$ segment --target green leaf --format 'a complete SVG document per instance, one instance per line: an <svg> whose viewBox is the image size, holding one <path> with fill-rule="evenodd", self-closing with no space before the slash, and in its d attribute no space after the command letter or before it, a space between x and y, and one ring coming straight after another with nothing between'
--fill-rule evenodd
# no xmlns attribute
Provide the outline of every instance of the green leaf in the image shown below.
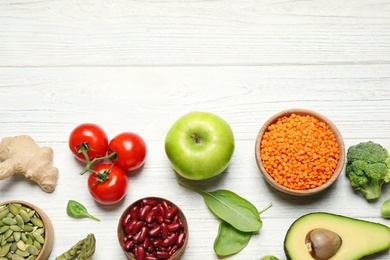
<svg viewBox="0 0 390 260"><path fill-rule="evenodd" d="M224 221L221 221L220 226L219 224L218 234L214 242L214 250L218 256L227 256L235 254L241 251L249 242L252 236L252 232L246 232L240 231L235 228L231 225Z"/></svg>
<svg viewBox="0 0 390 260"><path fill-rule="evenodd" d="M246 232L255 232L261 229L262 223L259 216L259 213L254 205L247 200L243 198L235 193L231 191L225 190L218 190L210 192L207 192L184 183L179 180L178 182L182 185L199 193L203 197L206 204L211 211L217 216L231 225L235 228L241 231Z"/></svg>
<svg viewBox="0 0 390 260"><path fill-rule="evenodd" d="M82 204L78 202L73 200L69 200L67 206L67 214L72 217L77 218L83 218L87 217L97 221L101 221L99 219L95 217L88 213L87 209Z"/></svg>

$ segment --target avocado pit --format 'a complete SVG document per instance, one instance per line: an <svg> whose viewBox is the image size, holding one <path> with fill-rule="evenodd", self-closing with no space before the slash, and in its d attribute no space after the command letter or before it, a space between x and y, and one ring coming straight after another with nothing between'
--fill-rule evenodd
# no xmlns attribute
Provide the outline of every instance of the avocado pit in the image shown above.
<svg viewBox="0 0 390 260"><path fill-rule="evenodd" d="M309 253L314 259L319 260L325 260L330 258L335 255L338 251L342 243L342 240L339 235L332 231L327 229L321 228L317 228L308 232L305 239L305 244Z"/></svg>

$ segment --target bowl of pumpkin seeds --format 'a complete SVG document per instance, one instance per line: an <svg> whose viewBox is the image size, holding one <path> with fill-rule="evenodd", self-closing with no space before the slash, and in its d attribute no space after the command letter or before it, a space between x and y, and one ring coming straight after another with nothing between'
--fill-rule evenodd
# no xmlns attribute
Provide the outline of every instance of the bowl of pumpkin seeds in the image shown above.
<svg viewBox="0 0 390 260"><path fill-rule="evenodd" d="M17 200L13 200L0 203L0 260L4 260L8 259L13 260L47 260L52 250L54 241L54 232L52 224L45 212L38 207L28 202Z"/></svg>

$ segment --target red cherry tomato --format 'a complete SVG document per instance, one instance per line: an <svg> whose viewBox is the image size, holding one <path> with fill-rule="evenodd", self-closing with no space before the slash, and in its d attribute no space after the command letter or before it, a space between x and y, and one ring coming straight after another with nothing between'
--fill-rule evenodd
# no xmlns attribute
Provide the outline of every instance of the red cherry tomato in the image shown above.
<svg viewBox="0 0 390 260"><path fill-rule="evenodd" d="M108 148L108 138L106 133L102 128L95 124L90 123L86 123L78 126L72 131L69 137L69 147L77 159L81 161L86 162L87 161L84 155L81 151L84 150L86 151L88 155L90 160L92 160L96 157L101 157L106 155Z"/></svg>
<svg viewBox="0 0 390 260"><path fill-rule="evenodd" d="M114 152L118 155L114 164L119 167L126 172L135 170L141 167L144 163L146 156L147 149L145 141L138 135L134 133L129 132L125 132L119 134L112 139L109 144L109 150Z"/></svg>
<svg viewBox="0 0 390 260"><path fill-rule="evenodd" d="M111 164L100 164L93 169L98 173L91 172L88 181L88 186L90 193L94 199L98 202L102 204L113 204L123 199L127 192L128 183L128 179L127 175L123 170L116 166Z"/></svg>

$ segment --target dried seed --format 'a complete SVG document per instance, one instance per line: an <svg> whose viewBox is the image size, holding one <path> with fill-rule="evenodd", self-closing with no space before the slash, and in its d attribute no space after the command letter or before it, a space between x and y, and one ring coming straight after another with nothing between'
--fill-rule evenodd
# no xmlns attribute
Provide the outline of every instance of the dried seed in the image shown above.
<svg viewBox="0 0 390 260"><path fill-rule="evenodd" d="M32 255L36 255L35 256L39 255L40 250L38 250L34 245L31 245L27 246L27 252Z"/></svg>
<svg viewBox="0 0 390 260"><path fill-rule="evenodd" d="M7 255L10 250L11 246L11 244L7 244L3 246L2 246L0 250L0 256L2 256L2 257Z"/></svg>
<svg viewBox="0 0 390 260"><path fill-rule="evenodd" d="M7 208L5 208L1 210L0 213L0 218L1 220L7 216L9 212L9 209Z"/></svg>
<svg viewBox="0 0 390 260"><path fill-rule="evenodd" d="M41 245L38 241L34 241L33 244L38 250L41 250L42 248L42 243Z"/></svg>
<svg viewBox="0 0 390 260"><path fill-rule="evenodd" d="M32 224L28 223L24 225L24 229L22 229L26 232L32 232L34 230L34 226Z"/></svg>
<svg viewBox="0 0 390 260"><path fill-rule="evenodd" d="M23 230L20 226L16 225L11 225L10 228L12 231L19 232Z"/></svg>
<svg viewBox="0 0 390 260"><path fill-rule="evenodd" d="M37 228L35 232L41 235L45 234L44 233L44 229L42 228L38 228L38 230Z"/></svg>
<svg viewBox="0 0 390 260"><path fill-rule="evenodd" d="M44 244L44 240L43 236L42 236L38 233L34 232L33 235L34 237L39 243Z"/></svg>
<svg viewBox="0 0 390 260"><path fill-rule="evenodd" d="M9 210L12 214L16 216L17 214L18 216L21 205L20 204L12 203L13 204L9 204L8 209L9 207Z"/></svg>
<svg viewBox="0 0 390 260"><path fill-rule="evenodd" d="M23 230L24 225L24 221L22 217L20 215L16 215L15 218L18 226L22 228Z"/></svg>
<svg viewBox="0 0 390 260"><path fill-rule="evenodd" d="M21 249L17 249L15 252L15 254L16 254L23 257L27 257L31 254L29 252L20 250Z"/></svg>
<svg viewBox="0 0 390 260"><path fill-rule="evenodd" d="M13 233L14 232L10 229L3 234L3 239L8 239Z"/></svg>
<svg viewBox="0 0 390 260"><path fill-rule="evenodd" d="M35 260L37 257L33 255L31 255L25 260ZM0 258L0 260L1 260L1 259Z"/></svg>
<svg viewBox="0 0 390 260"><path fill-rule="evenodd" d="M3 218L2 220L4 224L9 226L14 225L18 224L17 223L16 219L14 218L8 217Z"/></svg>
<svg viewBox="0 0 390 260"><path fill-rule="evenodd" d="M30 217L26 211L22 209L21 209L19 213L19 214L22 218L24 222L25 223L29 222L31 218Z"/></svg>
<svg viewBox="0 0 390 260"><path fill-rule="evenodd" d="M24 260L24 257L21 256L16 254L13 254L11 260Z"/></svg>
<svg viewBox="0 0 390 260"><path fill-rule="evenodd" d="M21 251L26 251L27 247L27 246L21 239L18 243L17 241L17 245L16 243L18 249L23 250Z"/></svg>
<svg viewBox="0 0 390 260"><path fill-rule="evenodd" d="M9 230L10 228L11 227L7 225L0 228L0 233L2 234Z"/></svg>
<svg viewBox="0 0 390 260"><path fill-rule="evenodd" d="M42 227L44 226L43 222L40 218L34 217L31 219L31 221L33 224L34 225L38 227Z"/></svg>
<svg viewBox="0 0 390 260"><path fill-rule="evenodd" d="M14 232L13 234L15 242L16 242L20 241L21 237L21 232Z"/></svg>

